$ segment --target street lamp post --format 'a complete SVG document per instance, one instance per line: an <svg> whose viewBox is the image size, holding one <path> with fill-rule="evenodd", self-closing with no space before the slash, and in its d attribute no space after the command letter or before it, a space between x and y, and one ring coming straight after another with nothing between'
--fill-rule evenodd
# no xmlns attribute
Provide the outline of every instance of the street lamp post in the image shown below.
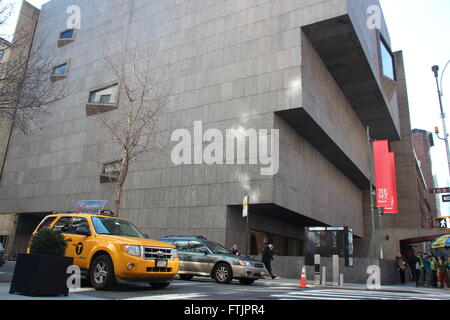
<svg viewBox="0 0 450 320"><path fill-rule="evenodd" d="M446 115L444 111L442 99L443 95L442 88L442 78L445 72L447 66L449 65L450 61L449 61L443 71L441 79L441 86L439 83L439 66L436 65L432 67L432 70L434 74L436 79L436 83L438 91L439 100L440 106L441 116L443 124L444 138L439 137L439 131L440 130L436 129L436 134L438 138L445 141L447 158L448 163L449 175L450 173L450 155L449 136L447 132L446 119Z"/></svg>

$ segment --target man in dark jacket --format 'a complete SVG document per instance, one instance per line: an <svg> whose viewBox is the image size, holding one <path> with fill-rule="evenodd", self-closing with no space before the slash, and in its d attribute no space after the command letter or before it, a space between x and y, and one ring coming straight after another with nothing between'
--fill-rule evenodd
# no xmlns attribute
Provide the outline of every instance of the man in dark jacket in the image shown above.
<svg viewBox="0 0 450 320"><path fill-rule="evenodd" d="M396 263L398 271L400 276L402 286L403 284L404 286L406 282L405 273L407 267L406 264L406 259L402 255L400 251L398 253L397 251Z"/></svg>
<svg viewBox="0 0 450 320"><path fill-rule="evenodd" d="M262 261L264 264L272 279L276 279L277 277L273 274L271 266L271 262L273 259L272 250L273 252L273 245L269 244L270 245L266 245L263 250Z"/></svg>

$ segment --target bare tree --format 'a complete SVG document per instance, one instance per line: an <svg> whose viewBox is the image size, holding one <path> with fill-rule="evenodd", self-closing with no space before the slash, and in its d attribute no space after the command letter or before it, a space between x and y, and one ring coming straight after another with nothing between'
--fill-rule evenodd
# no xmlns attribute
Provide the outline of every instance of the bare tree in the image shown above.
<svg viewBox="0 0 450 320"><path fill-rule="evenodd" d="M2 26L7 20L10 16L11 16L14 5L13 4L11 1L0 0L0 26Z"/></svg>
<svg viewBox="0 0 450 320"><path fill-rule="evenodd" d="M5 59L0 62L0 117L5 118L16 125L26 134L32 122L39 127L39 120L44 116L48 115L47 106L52 103L60 100L67 96L68 91L64 84L50 82L50 76L54 67L54 58L45 52L45 40L41 38L38 42L34 37L34 26L24 24L17 29L12 43L2 48ZM4 23L10 15L12 6L4 0L0 0L0 25Z"/></svg>
<svg viewBox="0 0 450 320"><path fill-rule="evenodd" d="M119 173L114 182L114 212L118 217L120 209L123 187L126 181L131 163L141 156L163 151L164 147L158 140L157 136L159 119L163 109L168 105L171 85L164 77L164 73L158 72L154 65L153 49L149 47L142 50L143 56L138 58L138 49L133 52L125 51L116 62L111 58L106 58L106 64L113 72L119 82L120 92L124 96L123 101L119 106L117 111L105 114L99 114L95 116L104 124L109 141L120 147L120 158L117 163Z"/></svg>

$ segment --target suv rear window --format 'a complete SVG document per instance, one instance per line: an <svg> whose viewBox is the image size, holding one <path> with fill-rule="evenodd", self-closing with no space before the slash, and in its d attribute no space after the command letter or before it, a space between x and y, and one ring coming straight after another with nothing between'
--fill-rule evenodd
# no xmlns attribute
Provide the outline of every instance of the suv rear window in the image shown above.
<svg viewBox="0 0 450 320"><path fill-rule="evenodd" d="M71 224L72 220L72 217L61 217L55 224L53 227L53 229L62 233L67 233Z"/></svg>
<svg viewBox="0 0 450 320"><path fill-rule="evenodd" d="M36 231L38 232L43 229L48 228L49 228L51 224L56 218L57 217L46 217L41 223L38 227Z"/></svg>

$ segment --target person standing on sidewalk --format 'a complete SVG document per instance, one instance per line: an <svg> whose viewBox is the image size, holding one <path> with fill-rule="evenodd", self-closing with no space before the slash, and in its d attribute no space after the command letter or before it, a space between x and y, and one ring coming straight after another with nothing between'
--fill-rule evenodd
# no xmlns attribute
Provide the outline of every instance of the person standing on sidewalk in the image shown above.
<svg viewBox="0 0 450 320"><path fill-rule="evenodd" d="M431 285L432 287L437 288L437 265L436 260L434 256L430 256L429 258L431 269L431 276L432 274L431 281Z"/></svg>
<svg viewBox="0 0 450 320"><path fill-rule="evenodd" d="M422 258L423 254L421 253L415 258L417 258L416 267L415 266L416 272L416 277L415 275L416 283L416 287L418 287L421 285L420 280L421 273L423 273L423 267Z"/></svg>
<svg viewBox="0 0 450 320"><path fill-rule="evenodd" d="M264 264L272 279L276 279L277 277L273 274L271 266L271 262L273 259L274 261L272 252L274 247L273 246L272 244L268 244L270 245L266 245L263 250L262 261Z"/></svg>
<svg viewBox="0 0 450 320"><path fill-rule="evenodd" d="M438 266L438 273L439 271L441 285L440 286L441 288L445 288L446 285L448 289L449 287L450 289L448 274L447 275L448 264L447 259L444 257L440 257L438 261L437 268Z"/></svg>
<svg viewBox="0 0 450 320"><path fill-rule="evenodd" d="M396 262L400 277L402 286L403 285L405 285L406 281L405 277L406 265L406 259L402 255L400 251L397 252Z"/></svg>
<svg viewBox="0 0 450 320"><path fill-rule="evenodd" d="M423 266L423 284L424 286L428 286L429 285L429 281L428 278L430 277L431 273L431 265L427 255L428 254L424 254L421 259Z"/></svg>

